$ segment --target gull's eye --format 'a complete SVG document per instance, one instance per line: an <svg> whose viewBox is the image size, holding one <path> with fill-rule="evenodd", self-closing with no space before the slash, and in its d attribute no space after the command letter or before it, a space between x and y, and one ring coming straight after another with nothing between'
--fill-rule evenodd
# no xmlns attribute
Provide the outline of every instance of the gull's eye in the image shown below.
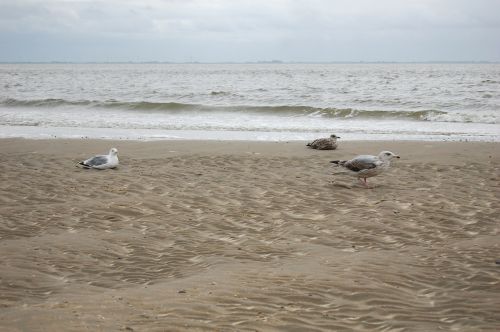
<svg viewBox="0 0 500 332"><path fill-rule="evenodd" d="M386 153L384 154L388 156L392 155L388 152Z"/></svg>

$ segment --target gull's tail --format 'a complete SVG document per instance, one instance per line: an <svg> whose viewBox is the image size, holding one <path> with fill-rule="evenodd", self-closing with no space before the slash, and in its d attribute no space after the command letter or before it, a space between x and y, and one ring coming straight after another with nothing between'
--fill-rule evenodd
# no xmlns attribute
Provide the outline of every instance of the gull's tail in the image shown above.
<svg viewBox="0 0 500 332"><path fill-rule="evenodd" d="M85 161L81 161L75 166L79 167L77 166L84 166L82 167L87 169L91 167L83 162Z"/></svg>
<svg viewBox="0 0 500 332"><path fill-rule="evenodd" d="M344 166L344 164L348 161L344 160L334 160L329 162L332 163L336 165L337 166Z"/></svg>

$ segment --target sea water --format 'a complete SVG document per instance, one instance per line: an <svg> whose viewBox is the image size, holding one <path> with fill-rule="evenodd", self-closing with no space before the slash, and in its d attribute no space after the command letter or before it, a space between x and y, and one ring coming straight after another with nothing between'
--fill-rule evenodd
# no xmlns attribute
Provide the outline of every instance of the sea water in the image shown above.
<svg viewBox="0 0 500 332"><path fill-rule="evenodd" d="M366 63L352 64L160 64L0 64L0 137L55 138L158 139L282 140L305 140L335 134L346 140L453 140L500 141L500 64L444 64L440 63L404 64L376 64Z"/></svg>

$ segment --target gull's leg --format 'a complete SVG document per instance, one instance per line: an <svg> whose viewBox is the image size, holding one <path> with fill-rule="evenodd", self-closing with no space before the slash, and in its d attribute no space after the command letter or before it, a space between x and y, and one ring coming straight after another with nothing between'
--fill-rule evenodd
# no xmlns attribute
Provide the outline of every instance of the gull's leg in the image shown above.
<svg viewBox="0 0 500 332"><path fill-rule="evenodd" d="M364 178L364 181L365 187L371 189L375 187L368 185L367 180L367 178Z"/></svg>
<svg viewBox="0 0 500 332"><path fill-rule="evenodd" d="M358 179L365 188L371 188L367 183L367 179L365 178L358 178Z"/></svg>

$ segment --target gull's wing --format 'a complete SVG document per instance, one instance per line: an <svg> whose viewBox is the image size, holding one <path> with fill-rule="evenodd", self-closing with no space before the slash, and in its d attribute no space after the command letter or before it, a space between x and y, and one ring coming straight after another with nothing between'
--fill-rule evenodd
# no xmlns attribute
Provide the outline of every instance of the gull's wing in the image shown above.
<svg viewBox="0 0 500 332"><path fill-rule="evenodd" d="M321 139L316 139L311 142L306 145L308 146L314 146L321 142L322 139L320 138Z"/></svg>
<svg viewBox="0 0 500 332"><path fill-rule="evenodd" d="M103 155L98 155L84 161L83 164L89 166L98 166L106 164L109 161L107 156Z"/></svg>
<svg viewBox="0 0 500 332"><path fill-rule="evenodd" d="M361 155L344 163L343 166L352 171L357 172L368 169L371 169L377 167L381 163L378 157L369 155Z"/></svg>

